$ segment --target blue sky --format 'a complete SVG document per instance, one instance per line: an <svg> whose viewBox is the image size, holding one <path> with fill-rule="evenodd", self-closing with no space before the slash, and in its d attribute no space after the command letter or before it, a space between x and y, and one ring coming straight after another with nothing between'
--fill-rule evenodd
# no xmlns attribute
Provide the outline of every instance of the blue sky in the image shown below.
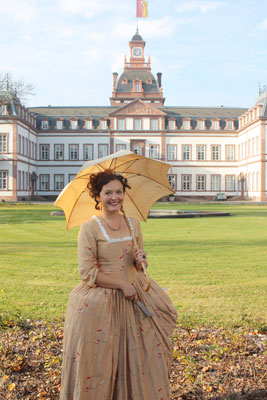
<svg viewBox="0 0 267 400"><path fill-rule="evenodd" d="M36 89L36 95L29 98L27 105L35 106L44 105L109 105L112 88L112 72L122 73L124 55L129 56L128 42L136 31L135 0L0 0L0 71L9 71L15 76L23 78L34 85ZM223 106L252 107L258 94L259 81L262 85L267 85L267 0L148 0L148 19L139 20L139 30L146 43L146 56L151 55L152 73L163 72L163 92L166 99L165 105L176 106Z"/></svg>

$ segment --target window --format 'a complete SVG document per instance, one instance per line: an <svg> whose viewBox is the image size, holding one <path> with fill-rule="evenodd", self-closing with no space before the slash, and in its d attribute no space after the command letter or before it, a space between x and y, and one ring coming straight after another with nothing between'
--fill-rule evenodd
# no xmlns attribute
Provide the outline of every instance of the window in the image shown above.
<svg viewBox="0 0 267 400"><path fill-rule="evenodd" d="M235 184L234 181L234 176L230 175L232 176L229 175L227 176L226 177L226 191L234 191Z"/></svg>
<svg viewBox="0 0 267 400"><path fill-rule="evenodd" d="M258 135L256 138L256 154L259 154L260 152L260 139Z"/></svg>
<svg viewBox="0 0 267 400"><path fill-rule="evenodd" d="M213 146L212 147L212 160L216 161L220 159L220 149L219 145L215 145Z"/></svg>
<svg viewBox="0 0 267 400"><path fill-rule="evenodd" d="M57 120L56 123L56 129L61 130L63 127L63 121L61 120Z"/></svg>
<svg viewBox="0 0 267 400"><path fill-rule="evenodd" d="M107 121L105 120L101 120L100 123L101 129L104 129L102 130L107 129Z"/></svg>
<svg viewBox="0 0 267 400"><path fill-rule="evenodd" d="M151 130L157 130L158 128L158 120L156 119L151 119L150 122L151 126Z"/></svg>
<svg viewBox="0 0 267 400"><path fill-rule="evenodd" d="M108 154L108 145L106 144L99 144L98 151L98 156L99 158L106 157Z"/></svg>
<svg viewBox="0 0 267 400"><path fill-rule="evenodd" d="M138 144L133 144L132 149L133 152L139 155L142 155L142 146Z"/></svg>
<svg viewBox="0 0 267 400"><path fill-rule="evenodd" d="M233 121L228 121L228 122L227 126L228 130L233 130L234 126L234 125Z"/></svg>
<svg viewBox="0 0 267 400"><path fill-rule="evenodd" d="M205 146L203 145L198 145L197 148L197 160L205 160Z"/></svg>
<svg viewBox="0 0 267 400"><path fill-rule="evenodd" d="M59 144L54 146L54 156L55 160L63 160L64 158L64 148L63 144Z"/></svg>
<svg viewBox="0 0 267 400"><path fill-rule="evenodd" d="M175 121L171 120L170 122L169 120L169 128L170 130L174 130L175 128Z"/></svg>
<svg viewBox="0 0 267 400"><path fill-rule="evenodd" d="M200 130L204 130L205 126L203 125L205 125L204 121L198 121L198 129Z"/></svg>
<svg viewBox="0 0 267 400"><path fill-rule="evenodd" d="M48 129L48 120L43 120L41 123L41 128L44 129Z"/></svg>
<svg viewBox="0 0 267 400"><path fill-rule="evenodd" d="M55 190L57 190L58 191L63 189L64 187L64 175L59 174L61 175L57 175L53 176L55 177Z"/></svg>
<svg viewBox="0 0 267 400"><path fill-rule="evenodd" d="M70 145L69 148L69 159L72 160L78 160L78 145L74 144L76 145Z"/></svg>
<svg viewBox="0 0 267 400"><path fill-rule="evenodd" d="M233 145L227 145L226 148L226 160L228 161L232 161L234 160L235 152L234 153L235 146Z"/></svg>
<svg viewBox="0 0 267 400"><path fill-rule="evenodd" d="M117 129L120 130L124 130L124 120L122 119L118 119L117 122L118 126Z"/></svg>
<svg viewBox="0 0 267 400"><path fill-rule="evenodd" d="M167 159L170 160L176 160L176 145L168 145L167 148Z"/></svg>
<svg viewBox="0 0 267 400"><path fill-rule="evenodd" d="M135 119L134 122L134 129L137 130L141 130L141 120L139 119Z"/></svg>
<svg viewBox="0 0 267 400"><path fill-rule="evenodd" d="M169 183L173 190L176 190L176 175L168 175L168 179Z"/></svg>
<svg viewBox="0 0 267 400"><path fill-rule="evenodd" d="M18 153L21 154L21 137L22 136L18 135Z"/></svg>
<svg viewBox="0 0 267 400"><path fill-rule="evenodd" d="M154 159L158 159L159 157L159 146L157 145L150 145L149 153L149 157Z"/></svg>
<svg viewBox="0 0 267 400"><path fill-rule="evenodd" d="M21 171L18 171L18 178L17 189L20 190L21 190Z"/></svg>
<svg viewBox="0 0 267 400"><path fill-rule="evenodd" d="M190 128L190 121L184 121L183 124L185 130L189 130Z"/></svg>
<svg viewBox="0 0 267 400"><path fill-rule="evenodd" d="M191 188L191 175L183 175L182 178L182 190L185 191L189 191Z"/></svg>
<svg viewBox="0 0 267 400"><path fill-rule="evenodd" d="M204 191L205 189L205 180L206 176L204 175L198 175L197 178L197 190L200 191Z"/></svg>
<svg viewBox="0 0 267 400"><path fill-rule="evenodd" d="M220 175L212 175L211 178L211 190L214 191L219 191L220 189Z"/></svg>
<svg viewBox="0 0 267 400"><path fill-rule="evenodd" d="M93 160L93 145L91 144L88 144L84 145L84 160Z"/></svg>
<svg viewBox="0 0 267 400"><path fill-rule="evenodd" d="M43 160L48 160L49 158L49 145L40 145L40 159Z"/></svg>
<svg viewBox="0 0 267 400"><path fill-rule="evenodd" d="M215 130L219 130L219 121L213 121L213 129Z"/></svg>
<svg viewBox="0 0 267 400"><path fill-rule="evenodd" d="M135 86L135 90L136 92L140 92L140 83L136 83Z"/></svg>
<svg viewBox="0 0 267 400"><path fill-rule="evenodd" d="M40 175L40 189L41 191L45 191L49 190L49 175L45 174L46 175Z"/></svg>
<svg viewBox="0 0 267 400"><path fill-rule="evenodd" d="M88 129L92 129L92 120L86 120L85 124L85 128Z"/></svg>
<svg viewBox="0 0 267 400"><path fill-rule="evenodd" d="M126 144L116 144L116 151L126 150Z"/></svg>
<svg viewBox="0 0 267 400"><path fill-rule="evenodd" d="M191 156L190 151L190 145L183 145L183 160L190 160Z"/></svg>
<svg viewBox="0 0 267 400"><path fill-rule="evenodd" d="M252 139L252 155L253 157L256 153L255 141L255 137L253 138Z"/></svg>
<svg viewBox="0 0 267 400"><path fill-rule="evenodd" d="M69 174L69 182L70 182L77 176L75 174Z"/></svg>
<svg viewBox="0 0 267 400"><path fill-rule="evenodd" d="M77 120L71 120L71 129L75 130L76 128L77 130L78 122Z"/></svg>
<svg viewBox="0 0 267 400"><path fill-rule="evenodd" d="M22 171L22 190L24 190L26 185L25 184L25 173L26 172Z"/></svg>
<svg viewBox="0 0 267 400"><path fill-rule="evenodd" d="M0 171L0 189L7 189L7 172L5 171Z"/></svg>
<svg viewBox="0 0 267 400"><path fill-rule="evenodd" d="M7 135L0 135L0 152L7 152Z"/></svg>

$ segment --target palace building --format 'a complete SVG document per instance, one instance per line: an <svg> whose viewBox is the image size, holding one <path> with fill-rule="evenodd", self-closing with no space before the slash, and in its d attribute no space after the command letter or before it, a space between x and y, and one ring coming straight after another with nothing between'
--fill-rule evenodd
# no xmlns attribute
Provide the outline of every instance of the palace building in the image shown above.
<svg viewBox="0 0 267 400"><path fill-rule="evenodd" d="M99 158L123 149L134 151L144 156L168 162L171 166L169 170L169 181L175 191L176 200L188 198L202 198L213 199L218 192L224 192L229 198L237 197L260 201L267 201L267 171L266 166L267 140L267 91L261 92L256 102L250 109L219 107L189 107L165 106L162 83L162 74L153 75L151 71L151 60L145 58L145 42L137 31L129 43L130 59L125 58L123 74L113 73L113 85L110 106L66 107L24 107L16 96L8 91L0 91L0 200L13 201L24 199L54 199L68 182L73 179L85 161Z"/></svg>

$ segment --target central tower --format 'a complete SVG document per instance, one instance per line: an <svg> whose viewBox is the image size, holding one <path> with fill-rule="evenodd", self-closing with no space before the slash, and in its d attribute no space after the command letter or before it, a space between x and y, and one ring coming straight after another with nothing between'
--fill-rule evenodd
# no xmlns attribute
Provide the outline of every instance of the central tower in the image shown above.
<svg viewBox="0 0 267 400"><path fill-rule="evenodd" d="M127 58L125 55L124 70L118 80L118 73L113 73L113 87L112 96L110 100L112 106L128 103L136 99L140 99L148 103L152 103L156 106L163 106L165 99L163 95L161 80L162 73L157 73L157 81L151 72L151 61L149 56L146 63L144 50L145 48L145 42L137 30L137 31L129 43L130 51L130 58L128 63Z"/></svg>

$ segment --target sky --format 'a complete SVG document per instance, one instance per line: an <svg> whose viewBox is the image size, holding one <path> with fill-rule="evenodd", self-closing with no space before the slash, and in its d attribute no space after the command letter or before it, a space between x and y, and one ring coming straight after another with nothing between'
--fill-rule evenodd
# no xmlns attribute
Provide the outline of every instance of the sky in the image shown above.
<svg viewBox="0 0 267 400"><path fill-rule="evenodd" d="M112 72L122 73L125 54L129 57L129 41L136 32L136 0L0 0L0 72L11 72L14 77L22 78L35 86L35 96L28 97L27 106L89 106L108 105L112 90ZM171 106L252 107L259 93L259 84L263 87L267 82L267 0L148 0L148 18L138 20L139 31L146 43L145 54L151 56L152 73L162 72L163 93L166 98L165 105Z"/></svg>

